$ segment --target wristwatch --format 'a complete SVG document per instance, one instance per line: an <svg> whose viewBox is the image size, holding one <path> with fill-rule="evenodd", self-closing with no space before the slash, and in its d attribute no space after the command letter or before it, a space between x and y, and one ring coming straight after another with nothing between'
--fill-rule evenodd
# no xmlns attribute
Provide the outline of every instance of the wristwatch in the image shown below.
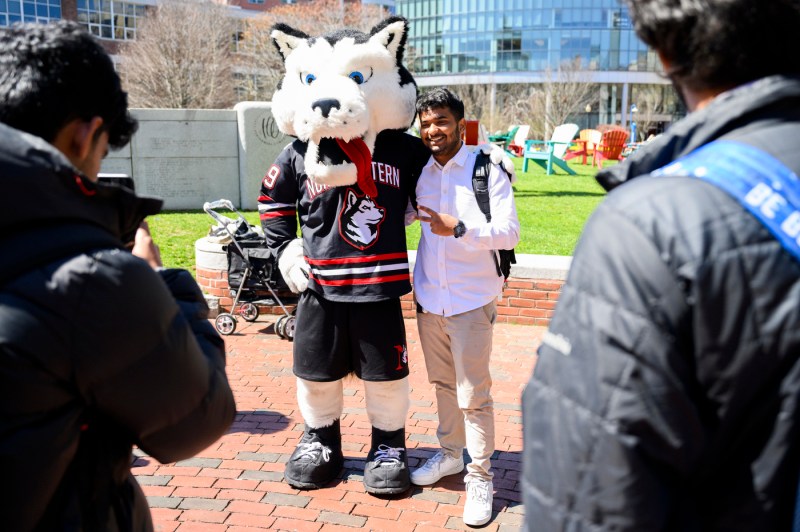
<svg viewBox="0 0 800 532"><path fill-rule="evenodd" d="M466 226L460 219L454 227L453 232L453 236L456 238L461 238L466 232Z"/></svg>

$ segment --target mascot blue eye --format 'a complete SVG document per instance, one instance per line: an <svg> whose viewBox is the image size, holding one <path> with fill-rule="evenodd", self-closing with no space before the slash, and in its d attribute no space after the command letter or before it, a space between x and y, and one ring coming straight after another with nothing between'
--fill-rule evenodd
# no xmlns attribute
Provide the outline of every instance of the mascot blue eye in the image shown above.
<svg viewBox="0 0 800 532"><path fill-rule="evenodd" d="M358 71L354 71L349 74L350 79L351 79L357 84L361 84L365 82L364 75L360 72Z"/></svg>
<svg viewBox="0 0 800 532"><path fill-rule="evenodd" d="M307 74L302 78L304 83L309 86L316 78L316 76L312 74Z"/></svg>

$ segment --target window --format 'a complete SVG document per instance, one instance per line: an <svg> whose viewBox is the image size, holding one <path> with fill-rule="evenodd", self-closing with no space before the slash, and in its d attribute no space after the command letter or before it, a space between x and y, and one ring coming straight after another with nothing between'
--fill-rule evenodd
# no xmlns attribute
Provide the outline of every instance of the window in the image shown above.
<svg viewBox="0 0 800 532"><path fill-rule="evenodd" d="M131 3L108 0L77 0L78 22L86 26L91 34L104 39L119 40L135 40L136 35L137 20L145 16L145 6Z"/></svg>
<svg viewBox="0 0 800 532"><path fill-rule="evenodd" d="M248 50L246 36L244 29L240 29L232 33L231 50L234 53L240 53L244 52Z"/></svg>
<svg viewBox="0 0 800 532"><path fill-rule="evenodd" d="M61 0L0 0L0 26L7 26L19 22L41 22L45 23L51 20L57 20L61 18Z"/></svg>

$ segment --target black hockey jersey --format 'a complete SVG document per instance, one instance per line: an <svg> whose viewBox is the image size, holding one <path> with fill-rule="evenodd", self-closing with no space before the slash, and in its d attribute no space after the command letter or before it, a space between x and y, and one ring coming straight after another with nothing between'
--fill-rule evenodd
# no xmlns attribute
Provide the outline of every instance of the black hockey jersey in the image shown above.
<svg viewBox="0 0 800 532"><path fill-rule="evenodd" d="M300 222L305 255L310 267L309 288L329 300L347 302L368 302L403 296L411 290L404 218L409 199L413 196L419 174L431 154L418 138L396 131L387 130L378 134L372 159L372 175L378 191L377 197L369 198L356 184L334 187L316 184L307 178L304 166L306 143L296 140L283 150L262 181L258 202L261 221L269 247L279 256L287 244L296 237L298 217Z"/></svg>

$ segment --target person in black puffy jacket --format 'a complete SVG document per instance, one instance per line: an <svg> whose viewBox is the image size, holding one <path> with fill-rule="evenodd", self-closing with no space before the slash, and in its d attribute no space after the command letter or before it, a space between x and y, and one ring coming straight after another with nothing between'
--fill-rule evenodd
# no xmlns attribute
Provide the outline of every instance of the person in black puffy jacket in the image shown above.
<svg viewBox="0 0 800 532"><path fill-rule="evenodd" d="M585 226L553 319L539 349L535 370L523 394L524 446L522 489L527 529L538 532L595 530L790 531L800 469L800 263L792 245L781 245L781 231L798 232L788 225L775 232L723 185L744 174L742 168L753 162L753 175L786 173L789 192L800 194L800 56L793 52L800 23L800 4L795 0L629 0L630 14L639 36L655 50L691 113L623 163L600 172L596 178L610 192ZM688 163L710 153L728 153L700 167Z"/></svg>
<svg viewBox="0 0 800 532"><path fill-rule="evenodd" d="M0 29L0 180L5 204L0 212L0 464L5 487L0 503L3 530L153 530L146 499L130 472L133 444L163 463L191 457L219 438L232 423L236 407L225 372L224 343L207 320L208 309L199 288L187 271L162 269L158 253L143 222L145 216L159 212L162 201L139 197L126 188L96 182L101 160L109 147L123 147L137 127L127 110L127 99L111 61L98 43L75 23L62 22L45 25L23 25Z"/></svg>

